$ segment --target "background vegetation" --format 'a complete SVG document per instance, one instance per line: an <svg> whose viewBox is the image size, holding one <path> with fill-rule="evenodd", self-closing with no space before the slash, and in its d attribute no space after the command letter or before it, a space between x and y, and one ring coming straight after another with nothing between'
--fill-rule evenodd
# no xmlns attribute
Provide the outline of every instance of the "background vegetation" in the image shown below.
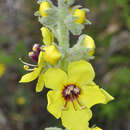
<svg viewBox="0 0 130 130"><path fill-rule="evenodd" d="M56 120L52 115L47 112L46 107L47 102L45 96L48 90L46 89L41 93L35 94L35 82L27 84L19 84L20 77L25 73L23 66L18 59L20 56L29 62L28 53L31 50L34 43L42 43L42 38L40 30L41 25L37 22L37 18L32 15L38 9L38 5L36 4L36 0L0 0L0 64L4 64L6 68L4 75L0 79L0 130L42 130L46 127L55 126L62 127L60 120ZM130 58L130 7L130 0L76 0L76 3L90 8L91 12L87 16L93 24L85 28L84 33L92 36L95 40L96 46L95 60L92 61L96 72L96 77L95 81L115 97L115 100L107 105L98 105L95 107L93 107L93 113L94 115L91 121L105 130L130 130ZM74 44L78 37L71 36L71 43Z"/></svg>

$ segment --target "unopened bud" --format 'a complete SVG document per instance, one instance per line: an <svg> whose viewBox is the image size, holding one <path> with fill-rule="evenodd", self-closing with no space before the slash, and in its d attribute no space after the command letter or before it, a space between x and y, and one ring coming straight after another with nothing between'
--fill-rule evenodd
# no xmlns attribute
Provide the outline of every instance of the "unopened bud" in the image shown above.
<svg viewBox="0 0 130 130"><path fill-rule="evenodd" d="M41 3L39 9L40 14L43 18L44 17L48 16L48 13L47 15L46 10L50 8L50 4L46 1L45 1Z"/></svg>
<svg viewBox="0 0 130 130"><path fill-rule="evenodd" d="M87 36L86 34L83 42L83 46L87 47L85 48L91 49L89 52L90 55L93 55L95 51L95 43L93 39L93 38L88 35Z"/></svg>
<svg viewBox="0 0 130 130"><path fill-rule="evenodd" d="M85 11L84 11L80 9L75 9L74 14L73 12L73 16L77 17L77 20L74 22L82 24L85 20L86 18Z"/></svg>
<svg viewBox="0 0 130 130"><path fill-rule="evenodd" d="M52 46L47 46L43 48L44 52L43 50L43 56L45 61L51 64L56 64L61 57L61 54L54 45L50 45Z"/></svg>

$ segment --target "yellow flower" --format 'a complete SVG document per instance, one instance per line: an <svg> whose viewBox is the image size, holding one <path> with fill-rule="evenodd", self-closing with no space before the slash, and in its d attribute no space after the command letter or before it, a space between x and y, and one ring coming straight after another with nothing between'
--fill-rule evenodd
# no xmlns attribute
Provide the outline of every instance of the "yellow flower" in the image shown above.
<svg viewBox="0 0 130 130"><path fill-rule="evenodd" d="M43 47L43 56L45 61L51 64L56 64L61 57L61 53L58 51L54 45L49 45L51 46L47 46Z"/></svg>
<svg viewBox="0 0 130 130"><path fill-rule="evenodd" d="M48 99L48 104L47 108L49 112L57 118L61 117L63 125L70 130L86 130L88 127L88 125L86 126L92 115L92 114L89 108L90 108L94 105L100 103L106 104L108 101L113 100L113 97L108 94L105 90L99 88L93 81L95 74L91 64L83 60L73 62L69 64L68 69L68 73L66 73L62 70L58 68L51 68L46 71L44 75L44 79L46 87L54 90L49 91L47 95Z"/></svg>
<svg viewBox="0 0 130 130"><path fill-rule="evenodd" d="M85 46L87 48L91 49L89 53L91 55L93 55L95 51L95 43L92 37L88 36L90 35L85 35L85 38L83 42L83 46Z"/></svg>
<svg viewBox="0 0 130 130"><path fill-rule="evenodd" d="M51 45L54 41L54 37L52 33L48 28L44 27L42 27L41 30L43 38L43 41L45 45Z"/></svg>
<svg viewBox="0 0 130 130"><path fill-rule="evenodd" d="M84 22L86 18L85 11L84 11L80 9L75 9L74 14L73 12L73 16L77 17L76 23L78 23L82 24Z"/></svg>
<svg viewBox="0 0 130 130"><path fill-rule="evenodd" d="M0 77L2 77L5 72L5 65L4 64L0 64Z"/></svg>
<svg viewBox="0 0 130 130"><path fill-rule="evenodd" d="M33 69L30 69L32 72L29 73L24 75L25 76L22 76L21 80L18 82L23 83L25 83L30 82L36 79L37 78L38 78L38 82L36 86L36 92L38 92L42 91L42 90L44 86L44 74L42 73L41 72L42 69L44 64L43 52L41 51L39 55L38 62L38 66ZM27 69L27 66L26 67Z"/></svg>
<svg viewBox="0 0 130 130"><path fill-rule="evenodd" d="M26 101L24 97L18 97L16 101L18 105L24 105Z"/></svg>
<svg viewBox="0 0 130 130"><path fill-rule="evenodd" d="M50 8L50 4L47 2L45 1L41 3L39 9L40 14L43 18L44 17L48 16L48 13L47 15L46 10Z"/></svg>

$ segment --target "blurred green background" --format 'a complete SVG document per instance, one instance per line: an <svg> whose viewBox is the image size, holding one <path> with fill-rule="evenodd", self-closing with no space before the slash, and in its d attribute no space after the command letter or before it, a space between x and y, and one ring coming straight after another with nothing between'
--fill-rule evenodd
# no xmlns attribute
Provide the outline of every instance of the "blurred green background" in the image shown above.
<svg viewBox="0 0 130 130"><path fill-rule="evenodd" d="M40 30L41 25L38 22L36 17L32 14L38 9L37 0L0 0L0 130L42 130L47 127L54 126L60 127L62 128L60 120L56 120L52 115L47 112L46 107L47 103L46 98L46 94L48 90L44 89L43 93L35 93L35 87L36 81L31 83L25 84L19 84L18 82L21 76L27 72L23 69L23 65L19 62L18 58L20 57L30 62L28 56L28 52L31 51L33 44L42 42L42 38ZM95 60L91 61L94 67L96 72L96 83L105 89L112 95L115 97L115 100L107 105L98 105L93 107L93 117L90 124L95 124L99 126L105 130L130 130L130 1L128 0L76 0L76 4L80 4L90 9L92 11L87 14L87 18L93 23L91 26L87 26L83 33L85 33L92 36L95 40L96 46ZM76 41L78 37L72 37L71 42ZM4 74L2 74L2 69L6 68ZM56 2L55 0L52 2Z"/></svg>

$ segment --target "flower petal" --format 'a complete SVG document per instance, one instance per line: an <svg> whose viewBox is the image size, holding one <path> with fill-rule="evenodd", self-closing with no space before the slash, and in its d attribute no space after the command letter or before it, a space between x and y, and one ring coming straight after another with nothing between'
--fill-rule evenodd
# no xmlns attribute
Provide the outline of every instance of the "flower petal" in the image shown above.
<svg viewBox="0 0 130 130"><path fill-rule="evenodd" d="M75 82L81 85L86 84L92 82L93 78L94 80L95 74L95 73L92 66L91 65L91 64L86 61L82 60L74 62L73 62L69 64L68 70L68 74L69 76L70 82Z"/></svg>
<svg viewBox="0 0 130 130"><path fill-rule="evenodd" d="M43 47L44 53L43 51L43 56L45 61L51 64L57 64L58 60L61 58L61 54L56 47L57 46L51 45L49 46L47 46Z"/></svg>
<svg viewBox="0 0 130 130"><path fill-rule="evenodd" d="M91 118L92 117L92 113L90 109L86 108L87 109L77 110L70 109L67 111L62 111L62 117L61 115L62 123L64 126L65 127L70 130L87 130L89 124L88 122Z"/></svg>
<svg viewBox="0 0 130 130"><path fill-rule="evenodd" d="M64 100L61 95L61 91L55 90L51 90L53 91L49 91L47 95L48 101L48 103L47 110L58 119L59 117L60 119L61 115L62 108L64 105Z"/></svg>
<svg viewBox="0 0 130 130"><path fill-rule="evenodd" d="M89 108L91 108L93 105L101 103L106 104L106 98L102 92L101 91L99 87L95 85L96 86L90 86L82 87L81 94L79 97L79 100L81 104L87 106Z"/></svg>
<svg viewBox="0 0 130 130"><path fill-rule="evenodd" d="M44 86L44 73L43 73L39 75L38 81L36 87L36 92L41 92L43 90Z"/></svg>
<svg viewBox="0 0 130 130"><path fill-rule="evenodd" d="M100 90L105 97L105 104L112 100L114 100L114 97L113 97L107 92L102 88L100 88Z"/></svg>
<svg viewBox="0 0 130 130"><path fill-rule="evenodd" d="M44 60L43 53L41 50L38 58L38 67L41 67L42 68L44 64Z"/></svg>
<svg viewBox="0 0 130 130"><path fill-rule="evenodd" d="M45 73L44 77L45 79L45 84L47 88L54 89L58 89L58 90L62 88L64 83L68 82L67 81L67 76L65 72L58 68L52 68L48 69Z"/></svg>
<svg viewBox="0 0 130 130"><path fill-rule="evenodd" d="M48 28L44 27L42 27L41 30L43 38L43 41L45 45L51 45L54 41L54 37L52 33Z"/></svg>
<svg viewBox="0 0 130 130"><path fill-rule="evenodd" d="M42 68L35 68L34 71L24 75L25 76L22 76L21 80L19 82L21 83L30 82L34 80L39 76L41 69Z"/></svg>

